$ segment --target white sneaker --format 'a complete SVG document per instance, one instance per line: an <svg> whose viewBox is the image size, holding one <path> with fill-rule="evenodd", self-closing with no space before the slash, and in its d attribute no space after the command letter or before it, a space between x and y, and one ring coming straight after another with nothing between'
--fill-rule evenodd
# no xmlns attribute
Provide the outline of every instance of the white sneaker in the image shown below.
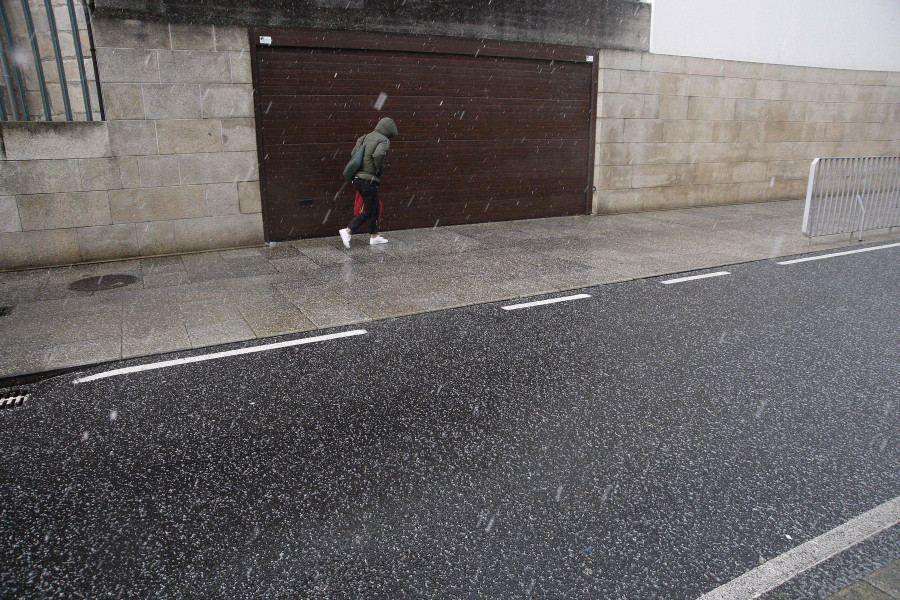
<svg viewBox="0 0 900 600"><path fill-rule="evenodd" d="M370 237L370 245L375 245L388 243L388 240L380 235L375 236L377 237Z"/></svg>
<svg viewBox="0 0 900 600"><path fill-rule="evenodd" d="M346 229L339 230L339 234L345 247L349 249L350 247L351 234L346 231Z"/></svg>

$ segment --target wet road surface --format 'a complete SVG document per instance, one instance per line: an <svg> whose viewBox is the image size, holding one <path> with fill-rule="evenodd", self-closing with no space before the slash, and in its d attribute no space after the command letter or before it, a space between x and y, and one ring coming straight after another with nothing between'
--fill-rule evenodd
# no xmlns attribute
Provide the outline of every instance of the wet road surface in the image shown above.
<svg viewBox="0 0 900 600"><path fill-rule="evenodd" d="M366 334L119 375L77 384L72 380L110 369L251 346L257 342L119 363L34 384L27 407L0 411L0 580L4 597L277 598L695 598L900 494L900 247L791 265L769 260L727 267L728 274L665 285L666 277L577 290L589 297L513 310L492 303L365 324ZM778 588L777 597L820 598L900 554L900 527L892 527Z"/></svg>

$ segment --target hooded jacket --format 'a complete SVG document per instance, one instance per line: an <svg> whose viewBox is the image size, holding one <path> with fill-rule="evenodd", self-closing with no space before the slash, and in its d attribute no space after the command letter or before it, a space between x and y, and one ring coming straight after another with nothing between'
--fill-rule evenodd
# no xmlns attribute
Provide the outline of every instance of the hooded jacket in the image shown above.
<svg viewBox="0 0 900 600"><path fill-rule="evenodd" d="M385 117L380 120L372 132L359 138L354 146L351 156L359 149L360 145L365 144L362 168L357 172L356 177L380 183L380 178L384 170L384 161L390 146L389 139L398 135L398 130L394 121L390 118Z"/></svg>

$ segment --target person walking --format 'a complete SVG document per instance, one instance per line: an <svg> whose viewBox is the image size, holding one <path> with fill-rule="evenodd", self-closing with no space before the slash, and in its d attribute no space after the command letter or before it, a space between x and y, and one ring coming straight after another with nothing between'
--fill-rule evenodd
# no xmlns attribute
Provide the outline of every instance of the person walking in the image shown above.
<svg viewBox="0 0 900 600"><path fill-rule="evenodd" d="M378 220L380 216L380 205L378 197L378 191L381 176L383 175L385 158L390 146L389 139L398 135L398 130L394 120L386 117L380 120L372 132L359 138L350 156L357 152L361 145L365 145L362 167L353 178L353 185L363 198L363 211L353 218L346 228L338 231L345 248L350 248L352 231L367 221L369 222L370 246L389 242L378 233Z"/></svg>

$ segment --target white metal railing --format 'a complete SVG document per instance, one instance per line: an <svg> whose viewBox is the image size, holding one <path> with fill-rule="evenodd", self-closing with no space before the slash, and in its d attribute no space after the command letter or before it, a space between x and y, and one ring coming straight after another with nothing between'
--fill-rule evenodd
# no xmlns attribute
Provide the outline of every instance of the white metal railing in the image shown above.
<svg viewBox="0 0 900 600"><path fill-rule="evenodd" d="M807 189L802 231L811 241L812 237L837 234L858 232L860 242L864 230L891 229L900 225L900 156L836 158L816 158L811 165Z"/></svg>

